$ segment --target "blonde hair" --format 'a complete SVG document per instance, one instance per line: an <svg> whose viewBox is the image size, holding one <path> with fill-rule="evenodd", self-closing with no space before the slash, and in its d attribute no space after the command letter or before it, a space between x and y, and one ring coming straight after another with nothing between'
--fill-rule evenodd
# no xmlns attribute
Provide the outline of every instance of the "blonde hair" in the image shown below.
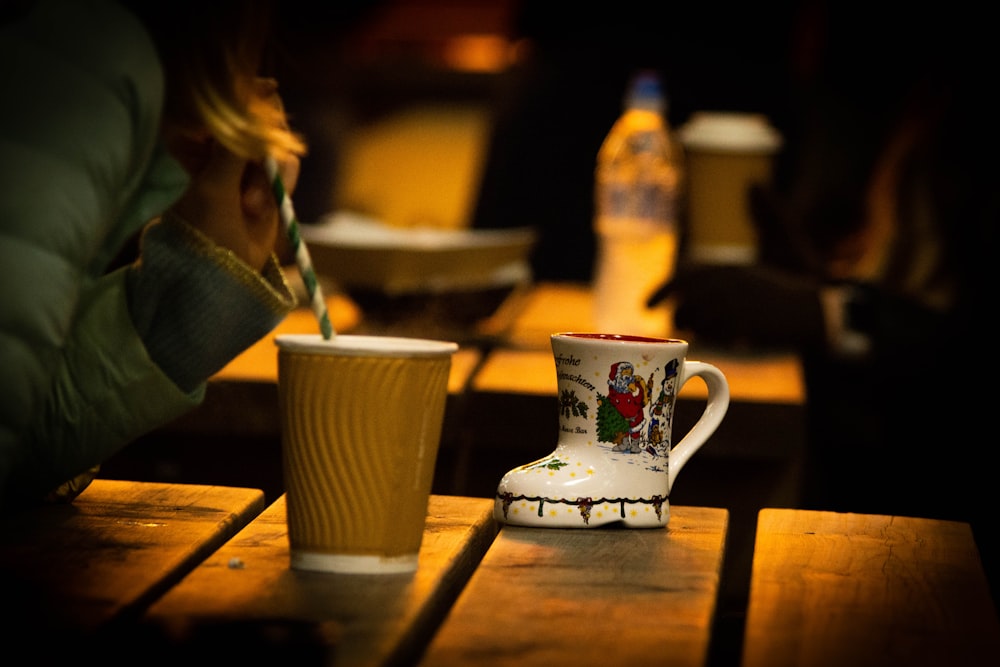
<svg viewBox="0 0 1000 667"><path fill-rule="evenodd" d="M289 128L285 112L274 96L261 95L260 69L270 35L272 8L269 0L171 0L167 2L138 0L128 3L150 31L162 59L166 81L166 97L163 124L180 134L196 137L207 133L233 153L247 159L258 160L270 155L280 160L291 155L303 155L307 149L304 140Z"/></svg>

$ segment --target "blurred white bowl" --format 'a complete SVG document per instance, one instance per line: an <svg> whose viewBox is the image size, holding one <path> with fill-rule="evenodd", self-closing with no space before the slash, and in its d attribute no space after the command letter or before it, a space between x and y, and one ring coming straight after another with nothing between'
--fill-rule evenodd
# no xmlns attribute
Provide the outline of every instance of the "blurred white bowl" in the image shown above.
<svg viewBox="0 0 1000 667"><path fill-rule="evenodd" d="M536 233L532 228L450 230L390 227L368 217L348 212L334 212L316 223L300 225L301 234L309 249L317 274L336 282L349 293L356 290L377 291L389 296L417 293L463 292L514 286L532 280L529 255L536 241Z"/></svg>

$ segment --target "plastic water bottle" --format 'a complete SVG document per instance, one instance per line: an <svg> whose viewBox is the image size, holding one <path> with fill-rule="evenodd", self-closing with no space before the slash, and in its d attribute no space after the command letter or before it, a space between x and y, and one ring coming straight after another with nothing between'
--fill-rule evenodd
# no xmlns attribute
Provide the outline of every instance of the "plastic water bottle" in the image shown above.
<svg viewBox="0 0 1000 667"><path fill-rule="evenodd" d="M679 231L677 222L678 198L681 191L682 159L673 141L666 117L666 101L660 81L655 73L644 71L634 77L625 98L623 113L611 128L599 151L595 176L595 228L597 244L597 256L594 274L595 324L601 332L654 336L668 335L672 327L668 307L646 308L646 301L655 289L673 276L676 261Z"/></svg>

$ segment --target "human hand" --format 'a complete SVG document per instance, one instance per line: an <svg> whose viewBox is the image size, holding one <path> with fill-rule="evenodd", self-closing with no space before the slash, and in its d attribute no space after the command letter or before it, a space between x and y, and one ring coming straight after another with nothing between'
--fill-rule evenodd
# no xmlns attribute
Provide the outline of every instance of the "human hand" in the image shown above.
<svg viewBox="0 0 1000 667"><path fill-rule="evenodd" d="M762 266L716 265L680 265L672 281L658 289L649 300L650 306L672 297L675 306L674 321L676 327L708 342L723 345L749 345L757 347L797 347L823 343L825 332L818 287L812 279Z"/></svg>
<svg viewBox="0 0 1000 667"><path fill-rule="evenodd" d="M218 144L212 143L198 172L192 174L189 187L173 207L175 213L204 234L216 244L230 250L239 258L259 272L265 267L279 239L278 206L271 192L269 180L263 166L258 163L240 158Z"/></svg>
<svg viewBox="0 0 1000 667"><path fill-rule="evenodd" d="M168 144L173 154L181 161L191 178L188 189L174 207L174 212L205 234L217 245L227 248L257 271L264 268L273 251L284 261L292 255L291 245L285 234L281 233L278 204L275 198L271 181L261 161L238 156L207 136L170 135ZM265 105L274 111L273 120L287 129L276 82L270 79L257 79L253 93L255 103ZM286 193L291 197L297 182L300 164L298 156L286 151L276 158Z"/></svg>

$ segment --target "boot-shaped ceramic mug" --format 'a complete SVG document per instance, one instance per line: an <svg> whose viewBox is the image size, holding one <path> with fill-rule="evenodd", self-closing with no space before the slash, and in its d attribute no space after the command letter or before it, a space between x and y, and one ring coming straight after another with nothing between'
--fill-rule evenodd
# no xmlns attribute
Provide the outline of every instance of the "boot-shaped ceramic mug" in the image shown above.
<svg viewBox="0 0 1000 667"><path fill-rule="evenodd" d="M729 407L729 382L716 367L704 362L686 360L689 346L687 341L600 333L558 333L550 336L558 384L559 437L554 451L550 455L507 472L500 480L495 501L494 517L501 523L535 527L584 528L619 523L632 528L665 527L669 520L669 493L681 468L717 429ZM674 446L672 442L672 422L677 392L691 378L700 376L709 390L702 417Z"/></svg>

